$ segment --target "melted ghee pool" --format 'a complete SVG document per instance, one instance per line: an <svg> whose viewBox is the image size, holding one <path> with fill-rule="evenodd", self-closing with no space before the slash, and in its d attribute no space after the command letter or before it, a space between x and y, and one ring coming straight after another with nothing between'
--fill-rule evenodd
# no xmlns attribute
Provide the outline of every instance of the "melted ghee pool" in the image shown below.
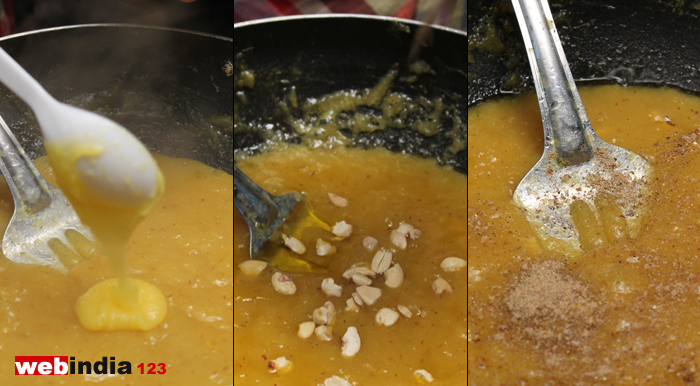
<svg viewBox="0 0 700 386"><path fill-rule="evenodd" d="M161 290L167 304L154 303L158 307L169 307L164 321L148 331L90 332L82 326L74 309L81 295L96 290L105 290L103 295L114 295L117 284L107 254L80 245L67 275L46 267L16 264L0 257L0 385L45 385L50 381L57 385L90 385L96 383L106 385L233 385L232 357L232 274L233 234L232 176L195 161L154 155L168 183L168 189L155 207L137 224L125 250L129 262L128 273L137 286L146 281L156 291ZM55 377L20 377L13 374L15 355L50 355L73 356L79 361L99 361L104 356L116 356L116 362L130 361L133 375L71 375ZM12 197L3 182L0 188L0 224L5 227L13 211ZM166 363L166 373L161 375L140 375L139 363ZM55 178L45 156L36 161L37 167L51 184L55 184ZM87 306L94 314L93 321L108 323L100 317L107 306L99 301ZM142 313L127 313L123 315L137 319L137 324L148 320L154 309L145 307Z"/></svg>
<svg viewBox="0 0 700 386"><path fill-rule="evenodd" d="M640 236L634 239L624 238L603 246L592 246L580 257L569 259L542 250L527 223L511 202L512 193L521 179L540 157L543 149L542 127L536 97L528 95L485 103L468 112L468 245L468 380L460 382L471 386L494 385L614 384L619 385L688 385L700 381L700 320L697 316L700 305L700 157L700 98L666 89L606 87L581 88L581 96L594 128L602 139L640 154L654 166L656 196Z"/></svg>
<svg viewBox="0 0 700 386"><path fill-rule="evenodd" d="M454 256L466 259L467 247L466 200L467 180L464 175L438 165L435 161L391 153L385 150L292 148L254 157L236 163L239 168L265 189L275 194L297 191L306 193L305 200L319 217L330 224L345 221L354 227L352 235L343 241L333 240L329 233L324 238L339 249L327 263L333 273L327 275L289 274L298 289L294 295L282 295L274 290L270 281L274 271L270 266L258 276L248 276L237 267L234 271L234 376L236 386L261 385L295 386L316 385L335 374L359 385L415 385L414 371L422 369L432 374L437 385L463 385L466 374L467 342L467 271L445 272L439 267L443 259ZM375 305L362 307L358 312L344 310L347 300L356 287L340 275L355 264L369 265L377 249L371 252L364 249L362 241L367 235L376 238L381 248L392 249L390 234L401 222L408 222L423 232L417 240L410 240L406 249L394 251L394 260L404 269L405 279L400 288L392 289L384 286L384 279L379 275L371 284L383 291ZM330 328L333 337L331 341L322 341L314 336L304 340L297 336L299 324L310 321L313 310L323 306L326 301L331 301L339 313ZM249 259L249 235L245 220L235 211L234 222L234 261L237 265ZM394 325L386 328L375 321L375 316L382 307L396 309L400 305L408 307L414 315L409 319L402 315ZM350 326L357 327L362 347L354 357L342 357L340 338ZM331 277L343 287L342 297L328 297L320 290L324 277ZM269 361L282 356L294 364L288 372L271 374L268 367ZM431 284L439 277L446 279L455 290L451 293L435 294ZM303 237L309 258L314 258L317 233ZM339 195L350 201L346 207L336 207L329 201L328 192Z"/></svg>

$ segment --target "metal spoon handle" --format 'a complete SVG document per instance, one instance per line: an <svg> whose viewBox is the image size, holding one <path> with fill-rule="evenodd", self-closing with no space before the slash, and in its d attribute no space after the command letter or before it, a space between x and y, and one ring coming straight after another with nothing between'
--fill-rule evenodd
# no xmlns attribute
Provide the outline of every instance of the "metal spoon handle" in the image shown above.
<svg viewBox="0 0 700 386"><path fill-rule="evenodd" d="M38 171L23 149L19 144L4 120L0 117L0 158L0 170L5 178L14 200L15 204L15 211L21 210L33 214L38 212L51 204L52 200L48 190L48 184Z"/></svg>
<svg viewBox="0 0 700 386"><path fill-rule="evenodd" d="M265 191L242 172L234 165L234 205L247 220L255 222L248 224L252 227L259 227L269 225L277 216L278 212L277 208L270 194Z"/></svg>
<svg viewBox="0 0 700 386"><path fill-rule="evenodd" d="M301 194L293 193L278 196L274 196L268 193L249 178L234 165L234 204L248 223L251 235L250 252L251 257L256 258L264 244L272 237L275 232L284 222L287 215L301 198Z"/></svg>
<svg viewBox="0 0 700 386"><path fill-rule="evenodd" d="M548 4L546 0L512 0L513 5L521 30L529 59L542 116L546 148L553 148L563 165L573 165L590 160L592 156L591 145L587 139L586 132L594 134L572 77Z"/></svg>

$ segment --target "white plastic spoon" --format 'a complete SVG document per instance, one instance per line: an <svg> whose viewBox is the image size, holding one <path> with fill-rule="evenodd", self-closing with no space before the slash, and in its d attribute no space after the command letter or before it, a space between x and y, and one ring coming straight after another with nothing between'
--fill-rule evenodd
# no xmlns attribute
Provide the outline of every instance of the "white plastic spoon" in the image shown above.
<svg viewBox="0 0 700 386"><path fill-rule="evenodd" d="M138 206L146 203L158 194L160 187L160 171L154 159L142 143L132 134L119 124L97 114L59 102L55 99L5 51L0 48L0 81L27 103L33 111L41 128L45 143L70 146L74 148L91 149L96 150L80 157L76 163L78 175L85 187L91 190L92 194L114 204L126 207Z"/></svg>

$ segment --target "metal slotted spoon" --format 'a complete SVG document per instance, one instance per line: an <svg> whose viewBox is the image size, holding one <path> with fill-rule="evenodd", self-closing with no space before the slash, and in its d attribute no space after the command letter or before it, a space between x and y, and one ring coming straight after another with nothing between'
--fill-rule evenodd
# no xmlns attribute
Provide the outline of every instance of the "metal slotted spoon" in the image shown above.
<svg viewBox="0 0 700 386"><path fill-rule="evenodd" d="M250 258L264 260L279 269L287 272L306 273L327 273L327 267L310 260L310 254L296 256L284 249L276 248L265 250L265 246L283 227L286 221L291 220L291 224L286 224L290 235L299 238L305 229L315 227L331 232L330 226L316 216L304 202L302 194L292 193L279 196L274 196L264 190L234 165L234 204L249 226L250 234ZM297 216L291 216L294 208Z"/></svg>
<svg viewBox="0 0 700 386"><path fill-rule="evenodd" d="M264 190L241 171L234 164L234 204L248 224L250 232L250 258L258 258L264 245L282 225L291 211L302 198L300 194L293 193L280 196L274 196Z"/></svg>
<svg viewBox="0 0 700 386"><path fill-rule="evenodd" d="M528 54L542 117L545 141L544 155L522 180L513 194L513 201L524 213L547 249L558 251L571 256L582 252L584 244L600 244L624 237L634 237L641 231L641 223L651 192L652 166L637 154L605 142L597 136L587 116L569 68L546 0L512 0Z"/></svg>
<svg viewBox="0 0 700 386"><path fill-rule="evenodd" d="M68 269L55 249L70 249L75 236L94 241L94 236L81 222L69 202L60 190L50 185L41 175L21 147L4 120L0 116L0 169L6 181L14 200L14 212L3 237L2 248L4 255L10 260L17 263L49 266L65 273Z"/></svg>

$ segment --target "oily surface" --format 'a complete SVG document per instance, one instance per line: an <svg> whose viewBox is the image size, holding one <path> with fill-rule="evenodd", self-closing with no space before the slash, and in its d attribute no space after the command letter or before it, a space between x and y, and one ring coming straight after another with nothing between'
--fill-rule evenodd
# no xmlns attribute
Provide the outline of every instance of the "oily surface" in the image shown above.
<svg viewBox="0 0 700 386"><path fill-rule="evenodd" d="M466 177L431 161L390 153L384 150L316 149L291 148L238 162L237 166L265 189L277 195L291 191L306 192L305 200L319 217L332 225L342 220L354 226L353 234L344 241L331 241L332 234L323 236L339 249L332 259L342 267L327 275L289 274L298 289L294 295L282 295L273 289L270 280L275 270L269 267L257 276L247 276L238 268L234 269L234 374L236 385L267 385L290 386L316 385L336 374L358 385L416 385L414 370L424 369L433 375L435 385L463 385L466 373L467 343L467 268L446 274L439 266L444 258L454 256L466 259L467 247L466 224ZM362 307L358 312L345 310L346 302L357 286L341 276L342 271L356 264L368 266L375 254L363 248L362 241L367 235L376 238L379 246L389 250L396 249L390 242L391 229L397 229L400 222L408 222L423 232L417 240L409 240L407 249L394 251L394 259L405 271L405 280L398 289L387 288L381 275L374 279L372 285L383 290L375 305ZM323 306L326 301L332 301L339 314L330 328L333 337L331 341L321 341L315 335L305 340L297 335L299 323L310 321L314 310ZM234 261L237 265L249 259L247 226L239 213L235 212ZM350 326L357 327L362 346L354 358L341 357L341 337ZM401 316L394 325L387 327L375 323L375 315L383 307L395 309L402 304L412 311L411 319ZM342 297L328 297L321 291L321 281L328 276L343 287ZM272 374L268 372L268 361L283 356L293 363L288 372ZM430 284L439 277L445 278L454 288L453 292L436 295ZM346 208L334 206L328 198L329 191L349 200ZM306 254L315 255L315 239L304 240L308 248Z"/></svg>
<svg viewBox="0 0 700 386"><path fill-rule="evenodd" d="M543 145L541 122L536 98L531 95L505 99L478 106L468 112L468 245L468 386L493 385L692 385L700 380L700 320L697 316L700 305L700 145L700 99L673 90L606 86L581 89L581 95L594 128L604 140L638 153L655 167L655 195L641 235L635 239L624 239L588 250L583 255L568 259L542 250L525 220L511 204L512 192L520 180L541 156Z"/></svg>
<svg viewBox="0 0 700 386"><path fill-rule="evenodd" d="M168 302L167 316L162 324L149 331L89 332L81 326L75 312L76 300L93 285L115 276L104 254L78 261L67 275L42 267L15 264L0 257L0 385L84 385L97 383L107 385L232 385L232 268L232 176L192 160L176 159L155 155L166 179L166 191L161 201L137 227L128 248L129 275L152 284L162 291ZM74 356L78 360L94 362L105 356L131 362L133 375L119 375L15 376L13 369L15 355ZM12 213L12 199L4 183L0 191L0 223L7 224ZM161 375L141 375L138 364L151 363L166 363L166 373ZM44 156L36 161L38 167L51 183L56 183Z"/></svg>

